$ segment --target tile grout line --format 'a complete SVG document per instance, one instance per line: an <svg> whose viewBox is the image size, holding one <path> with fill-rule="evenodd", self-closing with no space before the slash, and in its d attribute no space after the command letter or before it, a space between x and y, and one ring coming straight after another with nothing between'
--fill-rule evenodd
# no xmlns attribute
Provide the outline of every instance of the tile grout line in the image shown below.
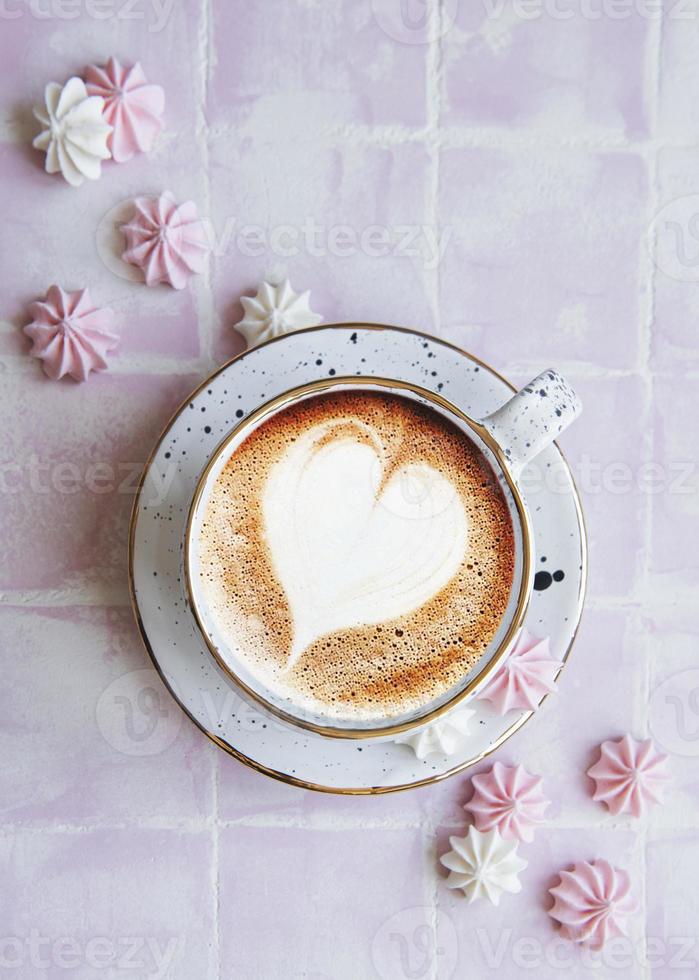
<svg viewBox="0 0 699 980"><path fill-rule="evenodd" d="M425 190L428 224L432 226L435 235L438 235L439 221L440 189L440 162L441 82L441 58L442 0L433 0L429 7L429 26L428 49L426 59L425 90L426 112L425 145L429 158L429 164L427 172L427 185ZM440 279L440 265L438 261L429 276L430 288L430 296L435 335L441 336Z"/></svg>
<svg viewBox="0 0 699 980"><path fill-rule="evenodd" d="M630 153L645 156L659 149L696 149L699 145L699 139L685 142L669 139L643 138L629 141L623 133L598 138L585 134L564 139L547 130L519 130L495 126L471 127L464 125L441 126L438 132L432 132L429 125L412 127L395 124L346 124L317 131L312 137L284 140L297 145L302 143L326 146L359 146L372 145L386 148L412 143L433 143L442 149L475 148L502 150L557 150L564 151L587 150L591 152ZM212 139L229 136L246 140L250 138L237 127L214 125L208 130Z"/></svg>
<svg viewBox="0 0 699 980"><path fill-rule="evenodd" d="M430 874L436 895L440 881L435 846L437 829L462 836L469 825L465 819L448 818L437 824L428 816L406 820L386 818L348 817L311 817L277 816L274 812L237 818L214 820L213 816L200 820L193 819L176 822L136 820L132 822L42 823L0 821L0 837L25 833L29 835L63 834L72 835L139 830L153 833L164 832L200 834L217 830L212 856L217 857L220 844L220 831L241 828L274 829L292 829L309 831L338 832L357 829L383 831L424 831L427 838L425 845ZM547 820L546 829L558 832L587 831L594 832L633 833L641 840L637 818L614 818L601 816L595 819L573 821L562 819ZM676 831L687 833L699 830L699 822L695 819L681 822L654 822L653 831ZM462 778L470 778L467 773L462 773Z"/></svg>
<svg viewBox="0 0 699 980"><path fill-rule="evenodd" d="M207 102L212 69L213 23L212 0L201 0L197 50L198 56L200 89L197 111L197 140L199 145L204 176L204 189L203 212L209 220L209 229L213 233L211 201L211 185ZM212 812L210 821L213 918L213 961L214 977L221 977L220 881L220 761L217 752L213 759L213 787ZM207 375L216 367L213 355L213 336L216 313L213 292L213 276L214 256L213 249L208 255L204 273L197 285L196 302L200 360L204 369L201 374Z"/></svg>
<svg viewBox="0 0 699 980"><path fill-rule="evenodd" d="M214 977L218 978L222 976L221 949L221 911L220 888L221 883L220 862L220 833L221 829L220 800L220 790L221 752L217 749L214 755L213 808L212 841L213 906L214 913L215 971Z"/></svg>
<svg viewBox="0 0 699 980"><path fill-rule="evenodd" d="M585 150L603 152L624 152L648 155L659 149L696 149L699 144L697 140L686 141L654 138L630 140L621 132L598 137L589 133L562 139L553 132L545 130L515 130L498 126L470 127L465 125L441 127L439 133L431 134L428 126L410 126L394 124L347 124L318 131L310 138L300 137L295 140L286 136L284 142L347 145L376 145L387 147L410 143L426 143L433 141L441 148L472 148L552 150ZM204 122L209 140L229 136L243 140L250 138L238 126L216 125L210 126ZM0 130L0 145L25 144L30 140L22 134L5 138Z"/></svg>
<svg viewBox="0 0 699 980"><path fill-rule="evenodd" d="M656 232L650 232L651 237L642 253L645 257L642 266L644 280L640 285L645 286L644 316L640 324L641 359L646 390L647 422L644 435L643 458L652 465L655 445L654 432L653 401L654 386L652 346L655 311L655 262ZM651 134L655 137L658 130L662 48L662 18L658 18L649 28L647 87ZM654 219L658 209L660 192L658 183L660 143L653 137L647 159L649 192L647 215L648 230L654 227ZM641 591L647 595L650 585L652 568L651 559L653 513L651 495L646 495L643 523L643 558L641 568ZM640 835L642 933L646 937L648 921L648 876L647 857L649 822L645 818ZM650 658L646 655L644 665L643 692L643 737L647 734L649 722L650 676ZM647 980L652 980L652 969L646 961L643 972ZM643 629L643 621L641 616L640 625ZM647 655L647 642L644 646Z"/></svg>
<svg viewBox="0 0 699 980"><path fill-rule="evenodd" d="M209 229L213 229L211 222L211 187L209 145L209 125L206 111L211 68L212 32L212 11L211 0L201 0L200 15L201 17L197 41L197 54L199 69L199 81L200 89L196 113L196 134L201 156L201 164L204 176L202 213L209 220ZM213 357L213 328L215 317L213 294L213 274L214 253L212 249L209 253L203 275L198 278L195 293L200 354L200 358L205 366L206 373L210 373L216 365Z"/></svg>
<svg viewBox="0 0 699 980"><path fill-rule="evenodd" d="M435 237L439 240L440 208L440 177L441 159L440 136L441 114L442 56L441 36L444 13L441 0L432 0L429 10L429 31L425 81L426 117L426 147L429 157L426 192L427 211L427 223L432 226ZM423 887L426 891L426 903L429 910L432 948L433 956L429 971L430 980L438 980L438 947L439 883L436 865L437 859L437 846L436 825L430 810L419 834L423 852L423 873L426 877ZM440 262L436 262L429 276L434 333L439 337L442 331L441 312L441 285Z"/></svg>

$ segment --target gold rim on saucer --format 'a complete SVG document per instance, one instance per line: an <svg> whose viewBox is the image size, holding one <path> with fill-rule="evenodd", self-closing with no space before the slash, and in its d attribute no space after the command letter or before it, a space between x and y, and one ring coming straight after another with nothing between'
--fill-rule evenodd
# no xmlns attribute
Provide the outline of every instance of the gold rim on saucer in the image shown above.
<svg viewBox="0 0 699 980"><path fill-rule="evenodd" d="M131 605L136 625L146 653L165 687L187 717L208 739L247 768L284 784L324 794L352 796L378 796L433 785L465 771L491 755L528 722L538 709L525 712L485 750L445 771L406 783L389 786L339 787L325 785L306 780L272 768L247 756L212 732L185 705L166 676L154 652L141 615L136 594L134 571L136 527L141 496L146 477L168 431L187 405L221 373L251 351L245 350L229 359L203 380L179 405L164 425L146 461L138 483L130 517L128 545L128 582ZM488 371L514 393L518 390L501 374L484 361L455 344L425 331L407 327L358 321L350 321L305 328L295 333L307 334L334 327L375 331L379 333L385 330L427 339L453 351L472 363ZM553 441L571 482L574 507L580 532L580 567L581 575L577 598L576 621L571 638L562 656L558 677L568 661L579 631L587 585L588 569L587 531L578 491L569 464L559 446ZM282 335L260 344L255 350L284 340ZM549 698L546 693L538 708Z"/></svg>
<svg viewBox="0 0 699 980"><path fill-rule="evenodd" d="M247 416L226 435L213 452L197 483L186 522L184 546L184 572L187 597L202 639L220 666L237 686L264 709L287 723L323 736L345 739L371 739L398 735L432 722L462 702L493 674L506 656L526 616L533 584L532 557L532 531L528 511L502 450L483 424L471 418L442 396L412 383L374 376L359 375L326 378L300 385L275 397ZM340 727L322 724L301 718L271 703L242 679L223 657L212 641L205 627L191 573L191 550L192 526L211 472L226 454L232 442L245 439L246 430L289 405L307 396L313 396L338 387L375 388L409 392L438 407L467 426L488 448L495 458L514 500L522 534L522 567L516 607L506 632L488 661L463 688L438 707L403 722L364 728ZM468 673L477 671L477 663Z"/></svg>

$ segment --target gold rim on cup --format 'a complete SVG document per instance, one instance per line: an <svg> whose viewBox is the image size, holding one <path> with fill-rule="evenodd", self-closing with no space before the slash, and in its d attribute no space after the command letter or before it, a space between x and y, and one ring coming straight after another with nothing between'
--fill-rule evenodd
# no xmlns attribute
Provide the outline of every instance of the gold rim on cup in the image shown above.
<svg viewBox="0 0 699 980"><path fill-rule="evenodd" d="M348 375L321 379L298 386L275 397L241 420L223 439L214 450L197 483L186 522L184 546L184 574L187 597L198 629L209 651L237 688L268 712L289 724L323 736L344 739L369 739L396 736L434 721L464 701L496 671L506 656L523 624L530 600L533 581L532 542L533 536L528 510L502 450L483 424L471 418L443 396L409 382L367 375ZM522 533L522 570L517 603L511 623L495 651L484 666L468 684L439 706L406 722L369 728L335 727L300 718L271 703L242 679L222 656L208 635L193 586L191 568L192 527L212 470L226 453L231 443L245 437L245 431L300 399L343 386L386 389L409 392L438 407L471 429L494 456L513 497Z"/></svg>

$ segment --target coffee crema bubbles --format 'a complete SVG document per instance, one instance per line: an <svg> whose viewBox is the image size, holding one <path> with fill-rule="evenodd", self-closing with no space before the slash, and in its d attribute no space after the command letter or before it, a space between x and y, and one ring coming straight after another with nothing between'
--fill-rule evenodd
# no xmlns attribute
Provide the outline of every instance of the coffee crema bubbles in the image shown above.
<svg viewBox="0 0 699 980"><path fill-rule="evenodd" d="M512 522L503 491L482 452L455 424L411 398L356 390L319 394L285 407L259 424L234 451L210 490L199 534L199 582L210 617L228 649L218 651L235 674L237 660L279 701L332 719L385 720L422 707L453 688L476 663L489 646L507 610L514 573L515 548Z"/></svg>

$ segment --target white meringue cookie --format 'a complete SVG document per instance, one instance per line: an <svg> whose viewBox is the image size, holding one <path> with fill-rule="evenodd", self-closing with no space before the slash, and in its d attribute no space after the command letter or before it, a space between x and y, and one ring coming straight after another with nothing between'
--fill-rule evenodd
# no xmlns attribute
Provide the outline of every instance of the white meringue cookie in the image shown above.
<svg viewBox="0 0 699 980"><path fill-rule="evenodd" d="M299 295L294 292L288 279L276 285L263 281L255 298L242 297L241 301L246 315L234 326L245 338L249 348L278 336L304 328L318 325L324 318L311 310L309 303L310 290Z"/></svg>
<svg viewBox="0 0 699 980"><path fill-rule="evenodd" d="M430 755L435 754L450 756L462 745L470 730L470 722L475 713L473 709L466 707L455 707L442 718L416 731L395 739L395 743L408 745L414 752L417 758L422 761Z"/></svg>
<svg viewBox="0 0 699 980"><path fill-rule="evenodd" d="M45 128L33 141L33 146L46 152L45 170L51 174L60 172L71 186L80 186L85 178L95 180L101 176L101 161L111 157L107 144L112 127L105 122L102 113L104 101L100 96L89 96L84 81L74 76L63 86L54 82L49 83L45 90L45 105L34 108L34 114Z"/></svg>
<svg viewBox="0 0 699 980"><path fill-rule="evenodd" d="M519 873L527 867L527 861L518 855L518 841L505 841L496 829L486 832L480 832L472 825L466 837L450 837L451 851L441 857L440 862L451 871L446 882L447 887L461 889L470 903L480 898L488 899L492 904L497 905L503 892L516 893L520 891Z"/></svg>

